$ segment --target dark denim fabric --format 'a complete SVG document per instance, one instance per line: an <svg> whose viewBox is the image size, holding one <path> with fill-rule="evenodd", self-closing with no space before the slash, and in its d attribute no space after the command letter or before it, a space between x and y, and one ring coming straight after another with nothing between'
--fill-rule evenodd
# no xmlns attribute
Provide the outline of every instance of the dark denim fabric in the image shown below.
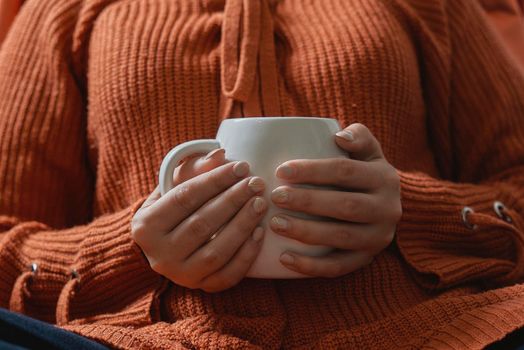
<svg viewBox="0 0 524 350"><path fill-rule="evenodd" d="M108 350L108 348L98 343L73 333L64 330L47 323L19 314L11 312L0 308L0 349L14 350L25 349L41 349L64 350L68 349L83 350Z"/></svg>

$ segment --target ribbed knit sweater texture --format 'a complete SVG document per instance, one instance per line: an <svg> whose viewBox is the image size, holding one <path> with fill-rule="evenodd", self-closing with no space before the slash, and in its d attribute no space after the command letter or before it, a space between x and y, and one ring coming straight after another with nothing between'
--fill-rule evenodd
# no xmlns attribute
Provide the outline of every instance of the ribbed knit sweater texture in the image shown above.
<svg viewBox="0 0 524 350"><path fill-rule="evenodd" d="M53 323L113 347L125 349L215 348L480 349L524 325L524 254L524 78L489 29L477 3L466 0L28 0L0 49L0 306ZM261 116L317 116L337 118L343 127L357 121L366 124L381 143L386 157L400 173L403 215L397 226L395 241L367 267L339 278L287 280L246 279L231 289L211 294L175 285L153 271L130 235L130 220L147 195L155 188L160 161L173 146L192 139L213 138L223 118ZM500 217L493 209L495 200L506 206ZM464 223L460 214L466 205L473 210Z"/></svg>

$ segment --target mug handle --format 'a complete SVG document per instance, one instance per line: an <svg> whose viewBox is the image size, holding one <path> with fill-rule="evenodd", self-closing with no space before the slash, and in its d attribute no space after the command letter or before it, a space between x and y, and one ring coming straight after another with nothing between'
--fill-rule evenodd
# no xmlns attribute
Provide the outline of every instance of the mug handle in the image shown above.
<svg viewBox="0 0 524 350"><path fill-rule="evenodd" d="M193 140L178 145L169 151L169 152L164 158L161 165L159 173L159 183L161 196L163 195L173 188L173 178L174 172L180 161L189 156L196 153L208 153L221 147L219 141L212 139L203 139L201 140Z"/></svg>

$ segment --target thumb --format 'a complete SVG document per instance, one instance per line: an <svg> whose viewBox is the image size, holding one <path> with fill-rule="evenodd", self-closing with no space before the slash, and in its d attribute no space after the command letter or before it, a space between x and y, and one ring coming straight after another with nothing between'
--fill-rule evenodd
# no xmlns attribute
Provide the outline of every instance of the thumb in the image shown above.
<svg viewBox="0 0 524 350"><path fill-rule="evenodd" d="M369 161L384 157L379 141L374 136L368 128L362 124L358 123L350 124L347 128L336 133L335 141L339 147L348 152L351 158L364 161Z"/></svg>
<svg viewBox="0 0 524 350"><path fill-rule="evenodd" d="M173 180L175 186L201 174L209 171L226 163L225 154L225 150L222 148L216 149L210 152L206 155L198 154L188 157L184 160L181 163L175 170Z"/></svg>

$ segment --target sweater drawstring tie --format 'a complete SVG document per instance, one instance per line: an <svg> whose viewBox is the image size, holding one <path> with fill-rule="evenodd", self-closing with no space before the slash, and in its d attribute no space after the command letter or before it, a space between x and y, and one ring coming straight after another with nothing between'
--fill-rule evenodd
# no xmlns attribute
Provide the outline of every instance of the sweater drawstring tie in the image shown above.
<svg viewBox="0 0 524 350"><path fill-rule="evenodd" d="M277 67L274 40L274 30L273 21L267 0L227 0L224 9L224 19L222 27L221 60L221 108L220 115L222 119L237 114L243 116L280 115L280 105L278 89ZM234 102L241 103L240 110L235 113Z"/></svg>

